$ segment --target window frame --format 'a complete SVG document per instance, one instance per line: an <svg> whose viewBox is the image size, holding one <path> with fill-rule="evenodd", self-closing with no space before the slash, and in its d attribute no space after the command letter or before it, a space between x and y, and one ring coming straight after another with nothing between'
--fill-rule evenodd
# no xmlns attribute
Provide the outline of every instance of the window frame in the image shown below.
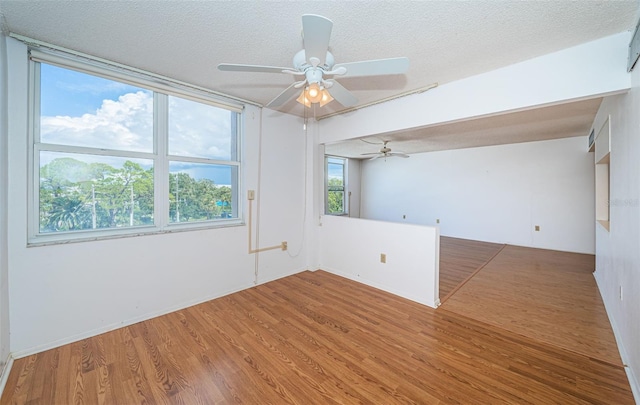
<svg viewBox="0 0 640 405"><path fill-rule="evenodd" d="M340 216L344 216L349 214L348 199L348 163L349 159L344 157L329 155L325 155L324 169L325 173L324 180L324 200L325 210L324 208L325 215ZM343 212L329 212L329 159L339 159L343 161L343 168L342 172L343 176Z"/></svg>
<svg viewBox="0 0 640 405"><path fill-rule="evenodd" d="M146 75L134 70L128 71L119 66L112 66L105 63L59 52L29 49L28 111L28 202L27 207L28 245L43 245L143 235L244 225L244 206L239 198L242 194L243 138L244 104L224 99L196 88L192 88ZM151 160L153 164L153 224L123 227L51 232L40 232L40 152L57 152ZM40 68L43 63L139 87L153 92L153 144L151 152L141 152L46 143L40 142L40 95ZM169 162L195 163L228 166L235 173L231 183L234 218L230 218L178 223L170 221L169 180ZM231 122L236 135L231 138L233 150L229 160L224 160L176 155L169 155L169 96L178 97L224 109L235 113L235 122Z"/></svg>

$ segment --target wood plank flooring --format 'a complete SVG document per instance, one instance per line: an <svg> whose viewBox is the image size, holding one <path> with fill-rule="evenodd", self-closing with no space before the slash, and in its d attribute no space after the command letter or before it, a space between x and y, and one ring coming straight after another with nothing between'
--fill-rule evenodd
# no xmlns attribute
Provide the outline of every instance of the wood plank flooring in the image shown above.
<svg viewBox="0 0 640 405"><path fill-rule="evenodd" d="M622 364L615 339L601 298L592 273L595 267L594 255L561 252L513 246L508 245L489 263L450 298L441 308L467 316L477 320L597 359L618 365Z"/></svg>
<svg viewBox="0 0 640 405"><path fill-rule="evenodd" d="M439 292L440 302L443 303L477 271L492 259L505 245L493 243L477 241L448 237L440 237L440 261L439 284Z"/></svg>
<svg viewBox="0 0 640 405"><path fill-rule="evenodd" d="M623 368L443 309L435 310L370 287L322 271L301 273L111 332L15 361L1 404L272 404L634 404Z"/></svg>

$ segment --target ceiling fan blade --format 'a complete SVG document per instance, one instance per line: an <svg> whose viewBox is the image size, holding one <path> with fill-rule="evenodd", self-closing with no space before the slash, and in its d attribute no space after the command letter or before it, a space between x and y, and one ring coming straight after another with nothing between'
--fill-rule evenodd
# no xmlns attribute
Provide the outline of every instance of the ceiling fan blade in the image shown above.
<svg viewBox="0 0 640 405"><path fill-rule="evenodd" d="M252 72L269 73L283 73L291 70L291 68L280 67L268 66L252 65L238 64L229 64L223 63L218 65L218 69L222 71Z"/></svg>
<svg viewBox="0 0 640 405"><path fill-rule="evenodd" d="M395 58L373 60L338 64L334 66L333 70L336 70L340 68L346 68L346 73L340 77L347 77L370 76L376 75L399 74L405 73L409 66L409 59L405 57L401 57Z"/></svg>
<svg viewBox="0 0 640 405"><path fill-rule="evenodd" d="M303 34L303 39L305 52L305 56L308 62L312 58L316 58L318 61L320 66L324 66L333 24L332 21L322 16L310 14L306 14L302 16Z"/></svg>
<svg viewBox="0 0 640 405"><path fill-rule="evenodd" d="M296 83L293 83L265 106L267 107L277 107L282 105L288 101L296 94L300 93L299 89L295 87Z"/></svg>
<svg viewBox="0 0 640 405"><path fill-rule="evenodd" d="M329 92L333 98L345 107L349 107L353 106L357 104L358 100L354 95L341 85L337 81L331 80L332 84L331 89Z"/></svg>
<svg viewBox="0 0 640 405"><path fill-rule="evenodd" d="M363 156L372 155L378 155L381 153L377 152L373 152L369 153L364 153L360 154Z"/></svg>
<svg viewBox="0 0 640 405"><path fill-rule="evenodd" d="M389 152L388 155L391 156L406 158L409 158L410 156L404 153L400 152Z"/></svg>
<svg viewBox="0 0 640 405"><path fill-rule="evenodd" d="M381 154L377 154L377 156L375 156L367 160L375 160L379 158L385 156Z"/></svg>

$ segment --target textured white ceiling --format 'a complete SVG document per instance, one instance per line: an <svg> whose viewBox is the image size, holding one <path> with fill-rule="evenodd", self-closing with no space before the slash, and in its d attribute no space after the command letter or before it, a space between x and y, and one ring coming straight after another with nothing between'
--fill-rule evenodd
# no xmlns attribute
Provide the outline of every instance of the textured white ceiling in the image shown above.
<svg viewBox="0 0 640 405"><path fill-rule="evenodd" d="M319 14L334 20L330 49L339 63L402 56L410 58L410 69L405 75L344 79L340 82L357 96L361 104L385 98L437 82L441 84L477 74L633 28L638 15L639 0L618 1L344 1L14 1L0 0L0 11L4 16L4 28L12 32L191 83L262 104L266 104L292 82L293 77L281 74L222 72L215 69L220 62L290 66L293 55L302 47L301 30L301 15L307 13ZM282 107L282 111L300 115L304 109L293 101ZM341 109L339 104L333 102L323 108L322 115Z"/></svg>
<svg viewBox="0 0 640 405"><path fill-rule="evenodd" d="M395 152L414 153L526 142L580 136L585 138L584 151L588 148L587 137L595 115L601 103L601 98L587 100L475 119L421 128L395 133L389 133L325 145L325 154L361 159L366 157L361 154L379 151L384 141L389 141L388 146Z"/></svg>

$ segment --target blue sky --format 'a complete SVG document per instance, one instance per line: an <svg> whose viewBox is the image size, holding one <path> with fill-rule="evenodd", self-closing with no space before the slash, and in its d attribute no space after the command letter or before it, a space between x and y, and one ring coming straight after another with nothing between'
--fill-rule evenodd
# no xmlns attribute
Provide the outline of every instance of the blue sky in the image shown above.
<svg viewBox="0 0 640 405"><path fill-rule="evenodd" d="M106 79L42 63L41 68L41 114L45 116L80 116L86 113L95 113L101 106L104 99L117 100L121 95L142 90L136 87Z"/></svg>
<svg viewBox="0 0 640 405"><path fill-rule="evenodd" d="M328 178L342 178L343 176L343 164L335 164L338 163L342 163L344 159L328 158L328 167L327 169L328 173Z"/></svg>
<svg viewBox="0 0 640 405"><path fill-rule="evenodd" d="M43 142L110 149L153 152L153 92L138 87L42 63L41 68L41 138ZM230 112L176 97L170 97L170 152L177 155L203 157L225 160L229 159L230 153L229 133L230 129ZM217 166L196 165L188 163L182 163L174 169L186 172L196 178L209 178L217 184L231 184L230 169ZM77 155L79 160L92 161L97 158L86 155ZM122 159L113 159L113 165L118 166Z"/></svg>

